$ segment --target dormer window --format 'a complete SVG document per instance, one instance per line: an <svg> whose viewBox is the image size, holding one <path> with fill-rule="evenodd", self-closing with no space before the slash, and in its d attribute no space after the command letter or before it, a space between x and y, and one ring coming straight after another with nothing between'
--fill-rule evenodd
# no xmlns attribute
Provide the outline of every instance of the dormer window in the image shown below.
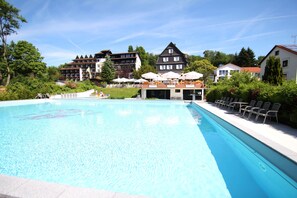
<svg viewBox="0 0 297 198"><path fill-rule="evenodd" d="M173 49L168 49L168 53L171 54L173 53Z"/></svg>

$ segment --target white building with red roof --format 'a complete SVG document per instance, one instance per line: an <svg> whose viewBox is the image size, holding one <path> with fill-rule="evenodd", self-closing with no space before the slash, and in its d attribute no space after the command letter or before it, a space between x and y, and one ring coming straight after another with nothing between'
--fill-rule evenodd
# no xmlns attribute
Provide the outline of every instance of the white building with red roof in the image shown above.
<svg viewBox="0 0 297 198"><path fill-rule="evenodd" d="M273 56L281 58L280 59L283 71L283 75L286 80L292 80L296 82L297 84L297 45L275 45L260 63L261 69L261 74L260 72L261 77L261 79L264 74L266 65L266 61L268 60L269 56Z"/></svg>

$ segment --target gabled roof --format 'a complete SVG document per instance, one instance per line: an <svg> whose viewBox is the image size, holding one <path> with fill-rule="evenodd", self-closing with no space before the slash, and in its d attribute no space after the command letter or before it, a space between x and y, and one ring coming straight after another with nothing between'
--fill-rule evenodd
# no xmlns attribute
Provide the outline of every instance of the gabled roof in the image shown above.
<svg viewBox="0 0 297 198"><path fill-rule="evenodd" d="M169 48L172 48L175 53L176 51L176 53L181 55L182 61L186 63L187 65L187 60L185 54L180 51L176 46L174 43L170 42L167 46L162 52L162 53L158 55L158 59L157 60L156 65L160 64L159 61L159 59L163 56L161 55L167 52L165 51Z"/></svg>
<svg viewBox="0 0 297 198"><path fill-rule="evenodd" d="M241 71L244 71L254 73L260 73L261 69L260 67L243 67L242 66Z"/></svg>
<svg viewBox="0 0 297 198"><path fill-rule="evenodd" d="M234 64L230 63L227 64L223 65L218 67L216 70L221 70L222 68L229 67L234 67L240 69L242 68Z"/></svg>
<svg viewBox="0 0 297 198"><path fill-rule="evenodd" d="M297 45L275 45L269 52L261 61L259 64L261 65L263 61L267 58L272 51L277 47L284 50L294 54L297 55Z"/></svg>

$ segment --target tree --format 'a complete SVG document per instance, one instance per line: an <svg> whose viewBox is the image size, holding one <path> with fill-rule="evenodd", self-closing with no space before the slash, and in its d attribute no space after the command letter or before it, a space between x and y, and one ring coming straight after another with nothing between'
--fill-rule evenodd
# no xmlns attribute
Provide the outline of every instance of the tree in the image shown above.
<svg viewBox="0 0 297 198"><path fill-rule="evenodd" d="M141 65L141 66L137 71L135 70L134 69L133 74L134 78L138 79L142 77L141 76L142 74L150 72L157 73L155 68L149 65Z"/></svg>
<svg viewBox="0 0 297 198"><path fill-rule="evenodd" d="M151 53L147 53L148 59L148 65L155 68L155 67L157 60L158 56Z"/></svg>
<svg viewBox="0 0 297 198"><path fill-rule="evenodd" d="M133 47L134 46L130 45L128 47L128 52L133 52L134 50L133 51Z"/></svg>
<svg viewBox="0 0 297 198"><path fill-rule="evenodd" d="M237 52L235 55L235 58L233 62L235 64L241 67L248 67L255 66L256 64L255 56L253 51L248 47L247 49L243 48L241 50L239 54L237 56Z"/></svg>
<svg viewBox="0 0 297 198"><path fill-rule="evenodd" d="M7 78L6 82L6 86L9 85L11 74L10 68L9 64L7 60L7 37L12 34L17 32L15 30L20 28L20 22L26 22L25 18L22 17L19 13L19 9L16 8L4 0L0 0L0 36L2 44L2 61L6 68L6 74Z"/></svg>
<svg viewBox="0 0 297 198"><path fill-rule="evenodd" d="M195 61L185 68L185 72L195 71L203 74L203 79L205 83L209 77L212 73L213 75L214 70L217 69L216 67L212 65L210 61L206 59L202 59L204 60L199 60Z"/></svg>
<svg viewBox="0 0 297 198"><path fill-rule="evenodd" d="M101 75L102 80L107 81L105 82L110 83L115 77L115 70L114 65L110 58L110 56L106 56L106 60L103 64L102 68Z"/></svg>
<svg viewBox="0 0 297 198"><path fill-rule="evenodd" d="M136 46L135 51L136 53L137 51L139 55L142 63L142 65L148 65L148 53L146 53L145 49L141 46Z"/></svg>
<svg viewBox="0 0 297 198"><path fill-rule="evenodd" d="M207 50L203 52L204 56L204 58L210 61L213 65L218 67L221 64L226 64L232 62L234 58L234 55L230 54L228 55L222 52L209 50Z"/></svg>
<svg viewBox="0 0 297 198"><path fill-rule="evenodd" d="M193 55L189 55L188 54L187 59L189 65L196 61L204 59L202 58L204 57Z"/></svg>
<svg viewBox="0 0 297 198"><path fill-rule="evenodd" d="M257 65L260 65L260 62L266 57L264 56L258 56L256 63L257 61Z"/></svg>
<svg viewBox="0 0 297 198"><path fill-rule="evenodd" d="M280 60L280 58L276 58L275 56L270 56L266 62L266 65L264 74L262 78L263 81L273 85L281 85L282 83L282 76L283 74L281 65Z"/></svg>
<svg viewBox="0 0 297 198"><path fill-rule="evenodd" d="M51 66L47 68L48 78L49 81L55 81L59 80L60 76L60 73L59 68L58 68L54 66Z"/></svg>
<svg viewBox="0 0 297 198"><path fill-rule="evenodd" d="M47 73L46 67L46 63L42 62L43 58L37 48L32 44L26 41L18 41L16 45L13 41L10 45L11 53L8 59L8 62L11 67L11 69L15 76L21 75L24 76L41 77L45 77L46 71Z"/></svg>

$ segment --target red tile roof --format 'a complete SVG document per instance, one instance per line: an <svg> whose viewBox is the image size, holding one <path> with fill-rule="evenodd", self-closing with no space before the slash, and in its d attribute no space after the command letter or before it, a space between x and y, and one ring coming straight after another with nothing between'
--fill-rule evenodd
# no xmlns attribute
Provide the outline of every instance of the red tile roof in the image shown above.
<svg viewBox="0 0 297 198"><path fill-rule="evenodd" d="M242 69L240 70L253 73L260 73L261 69L260 67L242 67Z"/></svg>

